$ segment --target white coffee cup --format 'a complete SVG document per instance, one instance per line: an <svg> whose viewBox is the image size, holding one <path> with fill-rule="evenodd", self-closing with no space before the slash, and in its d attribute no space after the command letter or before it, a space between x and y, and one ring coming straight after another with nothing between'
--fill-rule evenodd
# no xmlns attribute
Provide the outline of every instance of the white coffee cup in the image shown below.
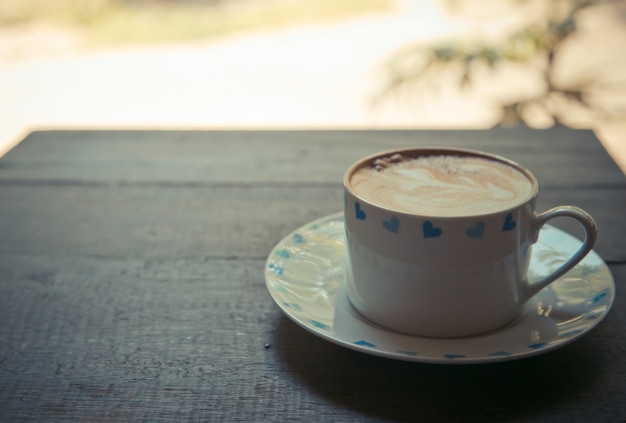
<svg viewBox="0 0 626 423"><path fill-rule="evenodd" d="M517 163L495 155L472 150L445 148L415 148L384 152L361 159L348 169L344 178L348 273L348 297L353 306L368 319L391 330L420 336L443 337L469 336L491 331L512 321L531 297L574 267L592 248L597 236L597 227L592 217L582 209L572 206L559 206L540 214L535 211L538 183L532 173ZM582 224L586 235L581 247L553 273L529 280L528 272L532 246L537 240L540 229L548 220L561 216L573 218Z"/></svg>

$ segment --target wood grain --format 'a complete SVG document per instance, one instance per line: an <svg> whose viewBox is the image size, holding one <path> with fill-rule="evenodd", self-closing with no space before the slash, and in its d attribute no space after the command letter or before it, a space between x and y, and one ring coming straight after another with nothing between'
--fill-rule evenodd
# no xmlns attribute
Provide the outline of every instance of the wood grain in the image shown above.
<svg viewBox="0 0 626 423"><path fill-rule="evenodd" d="M38 180L43 177L50 182L72 180L84 183L96 182L143 181L167 183L186 182L201 184L209 182L236 182L249 183L340 182L347 167L361 157L384 150L416 146L451 146L477 149L503 155L517 161L532 170L543 184L573 187L626 183L625 177L590 131L578 131L559 127L548 131L519 128L512 130L501 128L483 131L236 131L214 132L190 131L57 131L35 132L0 161L0 180Z"/></svg>
<svg viewBox="0 0 626 423"><path fill-rule="evenodd" d="M397 362L365 355L330 344L304 331L282 315L267 296L262 278L264 261L259 259L134 260L5 256L0 260L3 333L0 398L5 420L74 419L89 421L150 420L264 421L382 419L388 420L429 419L548 421L584 421L598 415L604 421L617 421L626 413L623 348L624 295L618 296L613 312L592 333L573 344L543 356L504 364L450 367ZM626 265L611 266L617 280L626 278Z"/></svg>
<svg viewBox="0 0 626 423"><path fill-rule="evenodd" d="M110 257L187 257L210 256L263 257L286 234L315 218L343 210L343 192L340 184L316 186L212 185L198 187L178 186L115 186L49 185L0 185L0 201L3 205L3 217L0 227L4 242L0 243L0 254L13 252L49 255L80 255ZM626 239L621 232L612 229L622 225L626 203L626 190L586 189L560 190L547 189L541 193L538 205L540 210L564 204L584 206L597 220L600 232L599 239L595 248L606 261L614 262L626 259ZM550 223L580 237L582 233L575 222L562 219Z"/></svg>
<svg viewBox="0 0 626 423"><path fill-rule="evenodd" d="M0 422L79 421L110 422L129 421L517 421L522 422L621 421L626 417L626 296L622 293L626 277L626 185L624 176L590 132L558 128L545 131L501 128L485 131L37 131L0 160ZM604 322L585 337L548 355L494 365L442 366L392 361L351 351L322 340L289 321L272 302L265 288L264 269L267 253L286 234L315 218L341 210L343 199L341 178L346 167L359 157L388 148L428 144L465 146L504 154L530 167L542 182L539 209L570 203L587 209L597 219L601 233L596 249L609 264L617 285L616 303ZM556 225L576 234L577 226L560 220Z"/></svg>

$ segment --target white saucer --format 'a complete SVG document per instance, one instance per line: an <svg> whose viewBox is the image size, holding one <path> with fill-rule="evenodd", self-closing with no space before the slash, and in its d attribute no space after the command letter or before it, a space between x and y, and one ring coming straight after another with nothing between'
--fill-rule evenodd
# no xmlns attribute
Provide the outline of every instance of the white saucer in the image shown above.
<svg viewBox="0 0 626 423"><path fill-rule="evenodd" d="M484 335L464 338L426 338L397 333L370 322L353 309L345 294L344 221L341 212L314 221L298 229L279 242L268 257L265 274L267 288L272 298L285 314L296 323L313 334L344 347L370 354L400 360L431 363L488 363L523 358L551 351L579 338L596 326L607 314L614 300L615 288L613 277L604 261L593 251L570 272L531 299L517 319L504 327ZM566 260L581 243L578 239L554 227L545 225L541 232L539 241L532 249L531 273L543 274Z"/></svg>

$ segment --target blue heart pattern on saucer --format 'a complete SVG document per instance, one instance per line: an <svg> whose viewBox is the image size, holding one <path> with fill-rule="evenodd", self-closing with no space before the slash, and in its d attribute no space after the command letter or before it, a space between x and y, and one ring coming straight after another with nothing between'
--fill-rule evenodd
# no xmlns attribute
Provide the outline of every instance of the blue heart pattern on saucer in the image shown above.
<svg viewBox="0 0 626 423"><path fill-rule="evenodd" d="M301 278L302 259L308 255L310 247L319 242L310 235L316 234L320 227L317 222L286 237L272 252L271 256L266 265L266 278L270 278L271 289L281 294L278 303L300 322L316 333L323 333L330 337L335 337L337 329L333 320L326 319L324 315L319 315L317 302L311 303L307 296L297 296L291 289L293 278ZM527 341L514 348L522 347L529 352L548 349L571 336L582 333L585 329L580 326L569 331L565 331L552 340ZM354 335L354 338L343 338L341 339L353 345L355 349L362 349L390 353L389 345L378 345L382 338L374 336L370 338L366 335ZM435 355L449 362L467 361L473 357L466 352L459 351L455 347L448 350L441 350ZM611 287L606 287L587 293L585 303L592 304L611 301ZM419 352L419 346L398 345L398 349L391 351L403 356L414 358L424 356L430 359L434 357L432 352ZM521 350L509 350L505 347L494 345L492 350L481 353L480 359L487 357L504 358L521 353ZM586 321L593 321L604 316L596 310L588 312L581 317ZM588 275L600 272L598 266L583 266L579 269L581 274ZM292 272L292 267L296 268L297 272ZM342 253L336 252L340 258ZM315 312L309 310L312 306ZM476 229L477 224L471 228Z"/></svg>
<svg viewBox="0 0 626 423"><path fill-rule="evenodd" d="M307 238L300 233L296 233L291 236L290 245L284 245L274 251L275 260L268 264L268 270L278 277L283 276L285 269L294 258L291 250L299 246L307 243ZM310 319L307 323L317 330L331 333L333 330L333 326L315 319ZM356 346L375 350L378 348L376 344L364 339L358 339L352 342ZM283 302L282 305L294 311L299 313L303 312L303 307L296 302ZM465 355L453 353L447 353L442 356L449 360L461 359L466 357ZM413 357L419 356L419 352L407 350L399 350L397 353ZM546 343L529 344L527 348L536 349L543 348L549 344ZM489 354L493 356L505 356L511 354L505 351L497 351Z"/></svg>
<svg viewBox="0 0 626 423"><path fill-rule="evenodd" d="M275 260L268 264L268 270L278 277L282 277L290 262L297 259L291 251L307 244L307 238L299 233L295 233L287 243L291 245L283 245L274 251ZM331 333L333 329L332 325L311 318L308 322L309 325L319 331L325 331ZM375 350L379 348L375 343L366 339L357 339L352 342L355 346ZM530 350L537 350L545 348L551 345L547 342L538 342L525 345ZM283 302L283 306L287 307L295 312L303 312L303 307L296 302ZM588 301L597 302L608 296L607 292L603 291L594 293ZM451 352L442 355L442 357L448 360L462 359L467 357L465 355ZM494 357L504 357L512 354L504 350L498 350L489 353L488 355ZM409 356L419 356L419 351L399 350L397 353ZM592 320L598 316L593 315L586 318ZM476 229L475 227L469 229Z"/></svg>
<svg viewBox="0 0 626 423"><path fill-rule="evenodd" d="M423 222L422 227L422 234L425 239L432 238L436 238L442 236L443 232L442 228L436 226L431 220ZM466 229L465 234L468 238L477 239L482 239L485 232L486 226L485 222L479 221L473 226ZM394 216L386 220L382 220L382 227L387 231L394 234L398 234L400 230L400 219ZM501 231L506 232L514 230L516 227L516 222L512 213L508 213L505 218L502 225ZM359 202L355 202L354 208L356 220L366 221L367 215Z"/></svg>

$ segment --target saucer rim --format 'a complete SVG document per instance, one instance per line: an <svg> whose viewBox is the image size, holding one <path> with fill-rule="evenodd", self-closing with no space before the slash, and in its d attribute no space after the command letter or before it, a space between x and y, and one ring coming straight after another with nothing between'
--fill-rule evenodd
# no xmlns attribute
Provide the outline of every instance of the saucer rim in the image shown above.
<svg viewBox="0 0 626 423"><path fill-rule="evenodd" d="M297 233L308 230L313 226L332 221L340 221L344 224L343 212L336 212L312 220L300 226L283 237L271 250L265 263L265 285L273 301L278 307L289 319L308 332L336 345L361 353L394 360L430 364L460 365L469 364L485 364L517 360L545 354L565 346L579 339L597 327L604 319L612 308L615 298L615 282L614 277L605 261L601 258L595 250L590 251L583 261L593 254L605 267L608 278L606 285L609 293L605 310L596 317L591 325L582 329L578 332L561 339L553 340L543 347L501 356L459 357L454 359L425 355L404 355L394 351L370 347L340 338L334 331L328 332L319 329L303 321L280 302L270 284L271 263L275 260L275 252ZM520 319L524 319L522 313L510 322L493 331L482 334L465 337L445 338L426 337L408 334L402 334L379 325L371 321L358 312L350 303L345 292L345 284L341 284L333 294L336 303L343 300L350 309L352 314L357 314L360 318L352 317L358 323L378 330L388 335L397 335L406 337L416 341L424 340L424 342L443 341L476 340L502 332L513 329ZM567 232L546 223L545 228L555 230L572 238L576 238ZM540 297L549 287L542 290L530 299Z"/></svg>

